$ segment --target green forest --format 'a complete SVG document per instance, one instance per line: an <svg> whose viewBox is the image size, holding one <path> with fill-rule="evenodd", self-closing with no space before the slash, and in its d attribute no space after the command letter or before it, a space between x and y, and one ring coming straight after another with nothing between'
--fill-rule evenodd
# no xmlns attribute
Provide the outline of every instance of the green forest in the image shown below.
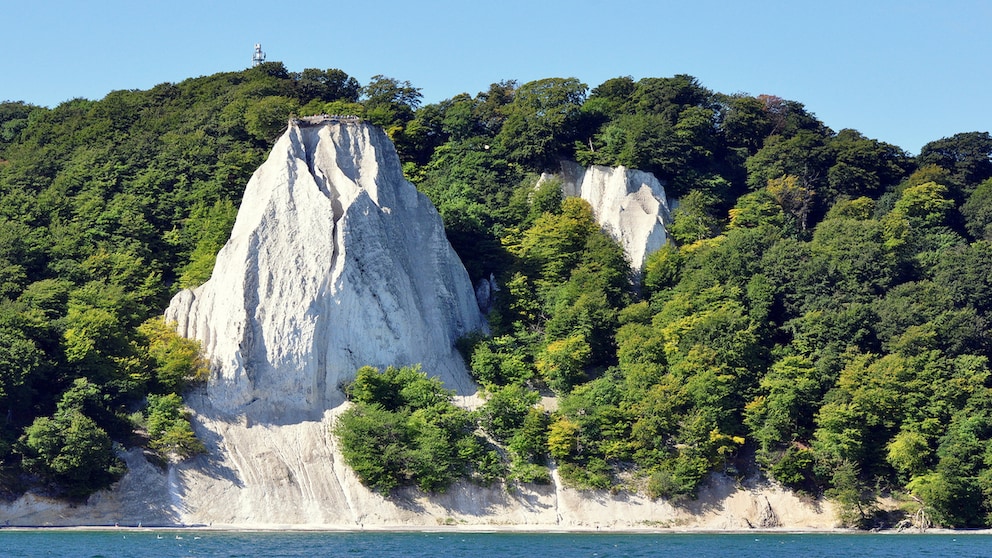
<svg viewBox="0 0 992 558"><path fill-rule="evenodd" d="M489 400L476 411L455 408L445 387L418 368L361 369L346 390L352 404L334 427L349 463L368 486L385 493L405 484L440 492L462 477L481 483L549 483L551 464L571 487L637 491L678 503L693 499L711 471L741 478L760 473L797 491L839 502L844 524L869 528L899 518L877 506L879 496L892 497L907 517L922 511L936 525L963 527L992 525L992 375L989 368L992 268L992 139L988 132L968 131L925 144L918 156L850 129L834 131L796 100L711 91L690 75L644 79L617 77L591 88L573 77L493 83L488 90L424 105L419 89L408 82L376 75L365 86L338 69L293 71L270 61L246 70L161 84L145 91L113 91L101 100L73 99L50 109L21 102L0 102L0 496L11 499L30 489L78 501L123 475L122 450L139 447L161 464L205 451L194 435L181 395L209 374L194 342L177 337L160 316L175 291L205 282L233 224L244 186L292 115L353 114L383 128L396 145L406 177L433 201L472 280L495 275L501 290L488 317L492 334L462 339L459 348ZM560 183L536 180L563 160L650 170L677 202L668 246L650 256L642 273L634 274L618 244L599 229L587 202L561 196ZM538 401L556 395L558 408L548 412Z"/></svg>

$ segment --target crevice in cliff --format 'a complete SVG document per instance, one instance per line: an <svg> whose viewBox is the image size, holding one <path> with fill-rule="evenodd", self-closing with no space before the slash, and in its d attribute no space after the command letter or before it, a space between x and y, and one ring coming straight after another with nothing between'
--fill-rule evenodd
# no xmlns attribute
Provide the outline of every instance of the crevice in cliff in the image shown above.
<svg viewBox="0 0 992 558"><path fill-rule="evenodd" d="M318 321L315 330L312 347L311 349L316 358L316 370L313 380L311 403L312 408L326 408L327 404L326 389L327 377L330 372L328 368L327 355L328 348L318 341L327 337L327 326L322 321ZM314 311L313 306L319 306L314 304L309 311Z"/></svg>
<svg viewBox="0 0 992 558"><path fill-rule="evenodd" d="M320 157L322 143L336 146L335 136L338 134L328 133L331 126L338 126L338 133L342 133L347 125L339 124L325 124L315 127L296 128L300 138L301 159L306 163L308 173L313 180L318 190L330 201L331 209L331 235L330 244L332 248L329 261L328 269L332 270L338 261L340 251L337 240L341 233L340 225L345 213L345 209L341 201L341 195L327 171L323 168L326 164L326 160L322 161ZM322 133L327 136L322 138Z"/></svg>
<svg viewBox="0 0 992 558"><path fill-rule="evenodd" d="M360 169L356 163L356 158L353 152L354 150L352 134L347 126L341 126L339 133L334 136L332 143L335 147L334 152L335 158L334 162L337 167L344 175L350 177L358 183L359 173Z"/></svg>
<svg viewBox="0 0 992 558"><path fill-rule="evenodd" d="M255 377L254 349L256 344L256 329L260 329L255 309L259 308L259 285L258 281L260 269L259 258L259 241L258 234L256 233L250 236L248 254L251 255L248 268L245 274L243 286L244 300L244 311L247 318L239 346L244 373L252 390L254 389Z"/></svg>
<svg viewBox="0 0 992 558"><path fill-rule="evenodd" d="M343 207L340 201L340 195L328 175L318 162L317 157L320 150L318 145L322 142L320 135L324 127L300 129L302 157L307 166L308 172L314 181L319 191L331 201L332 207L333 222L337 223L343 216Z"/></svg>
<svg viewBox="0 0 992 558"><path fill-rule="evenodd" d="M316 164L316 156L318 151L319 133L316 129L302 132L303 138L302 146L304 151L303 155L310 175L314 180L319 190L328 198L333 199L334 195L331 189L327 178L323 171Z"/></svg>

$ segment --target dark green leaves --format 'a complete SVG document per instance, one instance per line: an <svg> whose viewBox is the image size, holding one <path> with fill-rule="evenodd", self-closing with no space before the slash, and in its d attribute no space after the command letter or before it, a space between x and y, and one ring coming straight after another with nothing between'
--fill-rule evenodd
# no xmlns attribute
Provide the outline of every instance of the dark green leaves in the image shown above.
<svg viewBox="0 0 992 558"><path fill-rule="evenodd" d="M334 428L346 461L366 486L385 493L402 486L414 485L424 491L440 492L462 477L471 476L484 483L492 482L502 475L498 459L472 431L473 426L467 411L455 407L451 402L452 392L445 390L438 379L430 378L417 367L389 368L381 372L373 367L363 367L346 389L352 406L339 416Z"/></svg>

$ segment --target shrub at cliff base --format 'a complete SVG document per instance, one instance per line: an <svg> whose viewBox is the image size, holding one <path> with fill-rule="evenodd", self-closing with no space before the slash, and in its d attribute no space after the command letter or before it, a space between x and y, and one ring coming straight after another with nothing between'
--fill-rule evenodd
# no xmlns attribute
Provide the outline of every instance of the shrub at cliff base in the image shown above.
<svg viewBox="0 0 992 558"><path fill-rule="evenodd" d="M440 380L428 377L418 366L400 368L388 367L384 372L372 367L362 367L345 390L352 404L338 419L333 431L339 438L346 463L356 472L363 484L385 494L395 488L413 485L426 492L442 492L455 480L466 476L486 485L504 475L503 467L497 453L476 433L471 413L452 404L453 391L445 390Z"/></svg>

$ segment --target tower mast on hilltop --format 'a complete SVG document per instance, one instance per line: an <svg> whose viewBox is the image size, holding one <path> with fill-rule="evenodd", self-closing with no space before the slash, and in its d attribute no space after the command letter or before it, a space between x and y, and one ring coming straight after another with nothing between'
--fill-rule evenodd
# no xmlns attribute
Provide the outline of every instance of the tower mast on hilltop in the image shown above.
<svg viewBox="0 0 992 558"><path fill-rule="evenodd" d="M261 49L260 43L256 43L254 47L254 52L252 58L252 67L258 66L265 61L265 53Z"/></svg>

